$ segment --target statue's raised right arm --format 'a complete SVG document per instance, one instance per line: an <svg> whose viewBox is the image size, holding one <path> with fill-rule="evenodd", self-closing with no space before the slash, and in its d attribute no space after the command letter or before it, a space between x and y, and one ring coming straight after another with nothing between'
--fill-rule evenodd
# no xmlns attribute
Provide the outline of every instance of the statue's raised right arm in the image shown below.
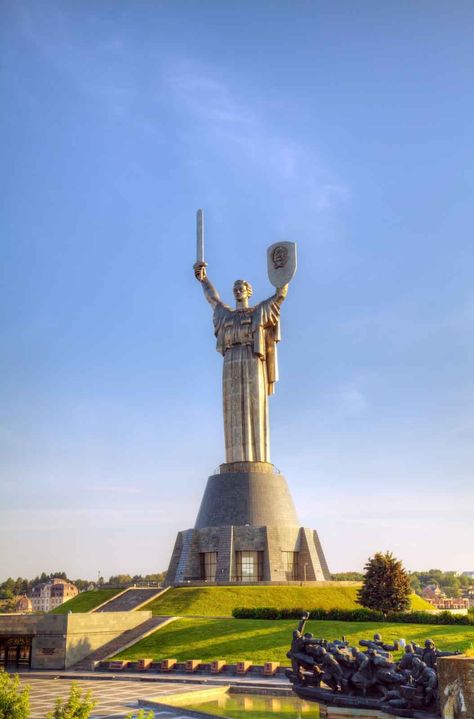
<svg viewBox="0 0 474 719"><path fill-rule="evenodd" d="M205 297L214 309L219 304L223 304L219 294L207 276L206 268L208 263L202 262L196 262L193 266L195 277L202 285Z"/></svg>

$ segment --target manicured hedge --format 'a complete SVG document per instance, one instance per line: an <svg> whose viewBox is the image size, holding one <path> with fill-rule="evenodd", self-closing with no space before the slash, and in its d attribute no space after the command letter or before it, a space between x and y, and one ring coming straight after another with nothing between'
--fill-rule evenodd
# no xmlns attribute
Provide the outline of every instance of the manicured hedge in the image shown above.
<svg viewBox="0 0 474 719"><path fill-rule="evenodd" d="M384 622L438 625L474 625L474 620L471 616L454 614L447 611L436 614L421 611L393 613L385 616L380 612L362 608L353 610L333 609L327 610L317 608L309 610L311 620L319 620L369 622ZM236 607L233 611L234 618L241 619L300 619L304 609L280 609L269 607L246 608Z"/></svg>

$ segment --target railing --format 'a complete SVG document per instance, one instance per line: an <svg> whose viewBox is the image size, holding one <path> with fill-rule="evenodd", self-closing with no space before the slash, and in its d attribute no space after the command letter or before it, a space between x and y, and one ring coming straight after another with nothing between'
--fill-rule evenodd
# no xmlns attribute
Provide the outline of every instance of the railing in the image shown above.
<svg viewBox="0 0 474 719"><path fill-rule="evenodd" d="M223 472L221 469L222 465L219 465L213 470L212 475L217 475L224 474L228 473L228 472L224 470ZM270 470L272 474L280 475L281 474L281 470L277 467L275 465L271 465L272 469ZM250 462L247 464L251 464Z"/></svg>

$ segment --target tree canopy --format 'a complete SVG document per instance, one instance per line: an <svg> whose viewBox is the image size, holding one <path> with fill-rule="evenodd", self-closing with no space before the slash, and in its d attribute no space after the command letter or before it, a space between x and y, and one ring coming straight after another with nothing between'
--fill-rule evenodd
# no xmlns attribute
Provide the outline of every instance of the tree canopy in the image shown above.
<svg viewBox="0 0 474 719"><path fill-rule="evenodd" d="M365 572L362 586L358 592L357 602L365 607L385 613L405 611L409 608L410 602L409 598L411 590L410 581L408 574L400 561L387 551L386 553L377 552L365 565Z"/></svg>

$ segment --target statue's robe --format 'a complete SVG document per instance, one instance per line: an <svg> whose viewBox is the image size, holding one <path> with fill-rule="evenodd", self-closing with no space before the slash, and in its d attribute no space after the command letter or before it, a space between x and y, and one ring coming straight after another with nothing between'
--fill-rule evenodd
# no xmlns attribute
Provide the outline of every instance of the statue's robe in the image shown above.
<svg viewBox="0 0 474 719"><path fill-rule="evenodd" d="M276 343L280 340L280 329L279 325L280 307L274 296L252 308L234 310L220 301L216 304L213 319L218 351L224 356L223 379L224 426L225 432L226 459L227 463L245 461L270 462L269 445L268 395L274 393L274 385L278 378Z"/></svg>

